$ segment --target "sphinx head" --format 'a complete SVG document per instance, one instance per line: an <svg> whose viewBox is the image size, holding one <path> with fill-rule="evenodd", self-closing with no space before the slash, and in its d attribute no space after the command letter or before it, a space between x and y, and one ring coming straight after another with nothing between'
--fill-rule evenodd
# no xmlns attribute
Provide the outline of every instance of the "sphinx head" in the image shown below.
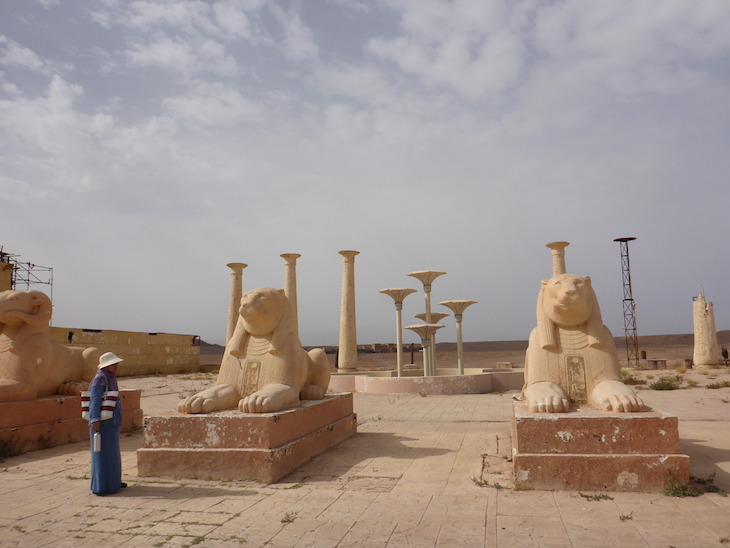
<svg viewBox="0 0 730 548"><path fill-rule="evenodd" d="M291 307L285 295L283 290L263 287L246 292L241 299L239 313L243 320L246 331L251 334L260 336L271 333L285 320L291 315Z"/></svg>
<svg viewBox="0 0 730 548"><path fill-rule="evenodd" d="M563 327L574 327L586 323L592 312L595 299L591 286L590 278L569 274L559 274L550 279L543 282L543 305L545 315L556 325Z"/></svg>
<svg viewBox="0 0 730 548"><path fill-rule="evenodd" d="M555 329L560 327L565 328L585 325L589 340L590 346L602 346L604 334L599 305L589 277L584 277L568 274L558 274L547 280L543 280L541 289L538 296L537 313L538 330L542 348L555 348L557 341Z"/></svg>

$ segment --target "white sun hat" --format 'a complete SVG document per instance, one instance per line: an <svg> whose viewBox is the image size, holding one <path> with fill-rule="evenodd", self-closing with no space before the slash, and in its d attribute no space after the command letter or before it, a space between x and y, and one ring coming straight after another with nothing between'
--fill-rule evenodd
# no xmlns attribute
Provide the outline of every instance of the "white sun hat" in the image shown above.
<svg viewBox="0 0 730 548"><path fill-rule="evenodd" d="M103 354L100 358L99 362L98 369L101 369L118 363L124 361L122 358L120 358L111 352L108 352Z"/></svg>

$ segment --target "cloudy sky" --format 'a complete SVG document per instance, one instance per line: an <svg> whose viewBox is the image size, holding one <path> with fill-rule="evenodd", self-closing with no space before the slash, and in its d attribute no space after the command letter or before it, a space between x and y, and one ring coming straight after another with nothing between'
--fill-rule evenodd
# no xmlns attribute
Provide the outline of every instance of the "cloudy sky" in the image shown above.
<svg viewBox="0 0 730 548"><path fill-rule="evenodd" d="M535 323L535 303L540 281L552 275L548 241L567 240L567 271L592 277L607 326L621 336L623 321L619 237L637 237L629 246L639 335L692 333L691 301L704 284L707 299L714 302L717 330L730 329L729 256L730 194L730 4L725 0L322 0L291 1L233 0L2 0L0 7L0 206L3 251L54 269L54 326L195 334L210 342L224 342L231 262L245 262L244 289L283 285L283 253L298 253L300 331L303 344L337 344L342 272L341 250L359 250L356 265L358 343L394 341L395 306L379 289L422 286L407 273L428 268L448 272L433 285L433 301L476 299L464 316L464 340L525 340ZM404 325L424 307L422 290L405 300ZM456 340L453 319L446 318L438 340ZM404 341L418 342L407 330Z"/></svg>

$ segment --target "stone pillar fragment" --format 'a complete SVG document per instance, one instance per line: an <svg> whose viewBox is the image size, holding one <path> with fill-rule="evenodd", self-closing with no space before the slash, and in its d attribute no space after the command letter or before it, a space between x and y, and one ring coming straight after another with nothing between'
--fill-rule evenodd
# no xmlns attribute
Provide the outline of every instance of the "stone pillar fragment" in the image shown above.
<svg viewBox="0 0 730 548"><path fill-rule="evenodd" d="M243 269L247 267L247 264L241 263L230 263L226 265L231 269L231 278L230 293L226 339L227 344L235 329L239 313L240 303L242 295L242 275Z"/></svg>
<svg viewBox="0 0 730 548"><path fill-rule="evenodd" d="M294 322L293 329L294 333L299 336L298 321L297 283L296 278L296 260L302 255L294 253L287 253L279 255L285 260L284 291L292 307L293 317Z"/></svg>
<svg viewBox="0 0 730 548"><path fill-rule="evenodd" d="M695 366L702 365L715 365L719 363L720 356L719 351L714 316L713 302L707 303L703 292L693 302L694 344L693 362Z"/></svg>
<svg viewBox="0 0 730 548"><path fill-rule="evenodd" d="M356 324L355 295L355 273L354 269L355 257L360 252L349 250L338 251L343 257L343 267L342 290L340 322L338 368L342 370L357 370L357 347Z"/></svg>

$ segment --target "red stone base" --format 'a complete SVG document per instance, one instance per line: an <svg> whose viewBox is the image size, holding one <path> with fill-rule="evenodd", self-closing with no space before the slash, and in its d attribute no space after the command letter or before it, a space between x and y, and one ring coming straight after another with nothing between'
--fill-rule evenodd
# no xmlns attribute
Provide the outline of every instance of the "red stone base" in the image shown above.
<svg viewBox="0 0 730 548"><path fill-rule="evenodd" d="M530 413L521 402L515 402L512 425L514 486L519 489L564 490L594 490L648 492L664 492L669 485L671 477L679 486L689 482L689 457L680 453L677 417L651 410L640 413L605 413L587 407L575 409L568 413Z"/></svg>
<svg viewBox="0 0 730 548"><path fill-rule="evenodd" d="M138 475L145 476L223 480L252 480L268 483L273 483L314 456L339 443L356 433L356 417L353 411L353 394L328 395L324 400L304 402L300 407L276 413L246 414L234 410L201 415L171 413L145 418L145 446L137 451Z"/></svg>
<svg viewBox="0 0 730 548"><path fill-rule="evenodd" d="M88 421L81 418L81 396L51 396L33 400L10 402L0 402L0 453L11 455L89 439ZM140 408L141 390L121 390L120 395L122 400L123 418L121 430L127 432L141 427L143 422L143 412Z"/></svg>

